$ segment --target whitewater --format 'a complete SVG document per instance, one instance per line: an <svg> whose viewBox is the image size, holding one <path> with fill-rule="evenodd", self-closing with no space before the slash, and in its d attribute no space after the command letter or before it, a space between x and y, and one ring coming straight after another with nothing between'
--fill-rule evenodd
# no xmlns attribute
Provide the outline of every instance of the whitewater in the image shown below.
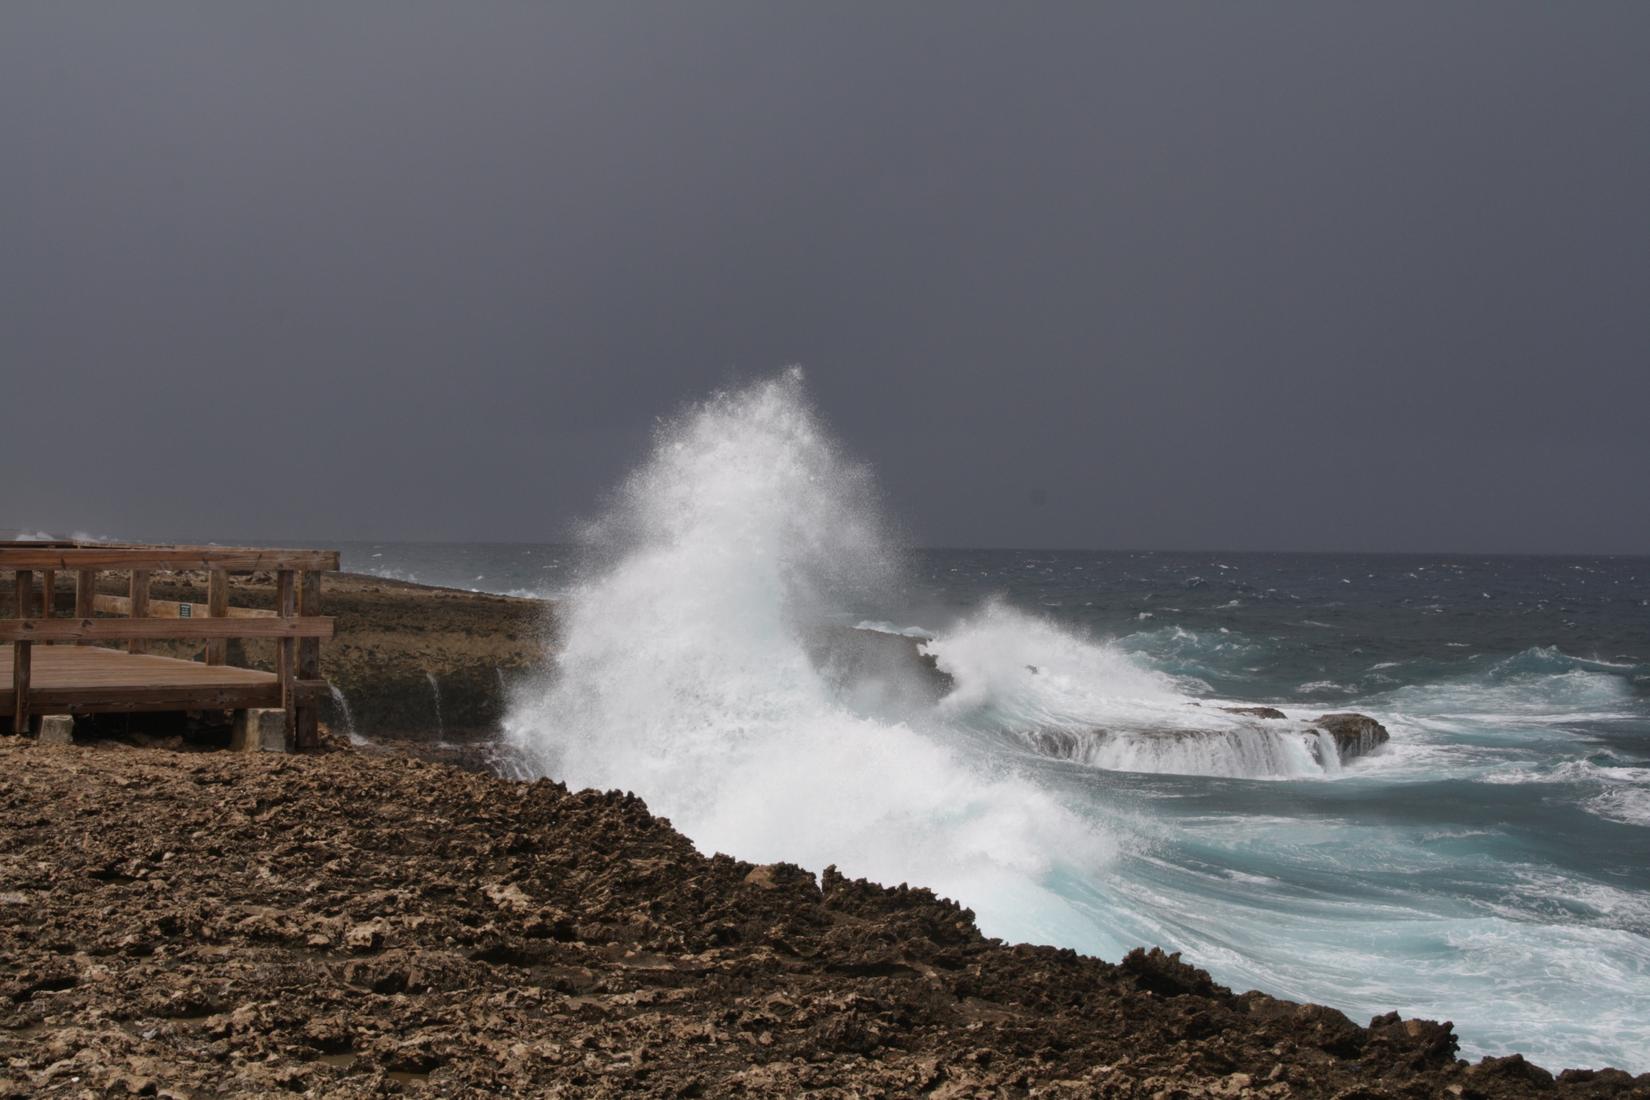
<svg viewBox="0 0 1650 1100"><path fill-rule="evenodd" d="M1528 612L1462 621L1462 591L1491 585L1480 565L1383 559L1368 564L1279 556L903 551L870 472L829 437L796 370L698 403L659 425L652 451L586 533L578 571L557 572L559 652L549 681L516 697L505 731L528 771L582 786L634 790L704 850L928 887L971 908L987 935L1070 947L1111 959L1142 943L1180 950L1225 984L1338 1006L1360 1021L1388 1010L1455 1021L1467 1054L1520 1051L1545 1064L1650 1069L1650 722L1643 654L1647 564L1626 559L1557 581L1499 564L1504 599ZM1371 755L1342 761L1311 720L1331 709L1357 709L1387 724L1393 740ZM460 566L526 585L499 553L474 553ZM870 635L908 658L866 662L853 652ZM1259 702L1288 716L1264 722L1221 709ZM1607 596L1603 612L1575 597L1581 580Z"/></svg>

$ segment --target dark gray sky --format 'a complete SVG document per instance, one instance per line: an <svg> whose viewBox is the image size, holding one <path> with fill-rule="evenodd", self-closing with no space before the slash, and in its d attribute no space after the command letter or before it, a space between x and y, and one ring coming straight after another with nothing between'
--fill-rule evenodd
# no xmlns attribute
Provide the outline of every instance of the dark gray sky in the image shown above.
<svg viewBox="0 0 1650 1100"><path fill-rule="evenodd" d="M82 4L13 0L0 14L0 525L161 537L548 539L562 535L641 454L654 417L721 384L802 362L823 414L879 477L906 530L928 545L1650 551L1650 3L845 4L616 3Z"/></svg>

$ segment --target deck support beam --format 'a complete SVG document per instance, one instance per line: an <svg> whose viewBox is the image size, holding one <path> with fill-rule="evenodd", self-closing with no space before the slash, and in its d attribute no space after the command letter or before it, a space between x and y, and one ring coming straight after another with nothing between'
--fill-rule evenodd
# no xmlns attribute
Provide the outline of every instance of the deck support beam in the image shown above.
<svg viewBox="0 0 1650 1100"><path fill-rule="evenodd" d="M293 686L296 675L296 638L284 637L277 642L277 674L281 689L282 709L284 713L286 743L290 745L296 742L296 703ZM296 576L293 570L280 570L277 574L276 608L279 619L290 620L296 617Z"/></svg>
<svg viewBox="0 0 1650 1100"><path fill-rule="evenodd" d="M222 569L212 569L209 574L208 597L208 618L225 618L228 613L228 573ZM209 639L206 644L205 655L205 663L209 665L225 665L227 657L227 639Z"/></svg>
<svg viewBox="0 0 1650 1100"><path fill-rule="evenodd" d="M30 731L30 704L29 693L32 665L32 644L19 642L13 646L13 667L12 671L13 701L12 728L15 735L21 736ZM33 571L19 569L15 575L15 612L18 619L29 619L31 612L33 581Z"/></svg>
<svg viewBox="0 0 1650 1100"><path fill-rule="evenodd" d="M134 619L147 618L148 612L151 573L147 570L135 569L131 571L129 592L130 604L130 617ZM138 654L146 652L147 644L143 639L134 638L128 641L128 652Z"/></svg>
<svg viewBox="0 0 1650 1100"><path fill-rule="evenodd" d="M319 713L318 700L308 693L297 693L294 701L297 708L295 715L295 748L301 752L319 748ZM320 642L318 638L305 637L297 641L297 656L296 679L301 683L320 680ZM317 571L306 571L301 574L297 612L300 617L319 617L321 610L321 574Z"/></svg>
<svg viewBox="0 0 1650 1100"><path fill-rule="evenodd" d="M98 570L88 569L76 570L75 609L75 617L79 619L90 619L94 615L98 574ZM91 644L84 640L74 643L82 646Z"/></svg>
<svg viewBox="0 0 1650 1100"><path fill-rule="evenodd" d="M12 727L14 734L21 735L28 733L30 726L30 684L32 669L32 644L19 642L13 645L13 659L12 680L14 700L13 704Z"/></svg>

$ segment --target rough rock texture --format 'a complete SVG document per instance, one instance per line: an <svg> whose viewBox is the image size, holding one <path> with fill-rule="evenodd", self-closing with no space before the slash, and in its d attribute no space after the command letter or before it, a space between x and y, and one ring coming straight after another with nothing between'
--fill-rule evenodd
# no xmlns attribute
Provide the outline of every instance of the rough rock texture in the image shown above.
<svg viewBox="0 0 1650 1100"><path fill-rule="evenodd" d="M1368 754L1390 740L1390 735L1383 725L1370 717L1355 713L1346 712L1323 715L1314 720L1313 725L1329 734L1334 740L1341 758L1345 760Z"/></svg>
<svg viewBox="0 0 1650 1100"><path fill-rule="evenodd" d="M1650 1097L1650 1079L1607 1071L1553 1075L1518 1058L1457 1062L1450 1025L1382 1016L1362 1028L1331 1009L1230 992L1173 956L1139 950L1116 966L1057 949L1002 945L979 935L968 912L924 892L703 855L634 797L499 780L417 760L341 751L314 757L182 754L116 746L62 748L0 738L0 1096L654 1096L1209 1097Z"/></svg>

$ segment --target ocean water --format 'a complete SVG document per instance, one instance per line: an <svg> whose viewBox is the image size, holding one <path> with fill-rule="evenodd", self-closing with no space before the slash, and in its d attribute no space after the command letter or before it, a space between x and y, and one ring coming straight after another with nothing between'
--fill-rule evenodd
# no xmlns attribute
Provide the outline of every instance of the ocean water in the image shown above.
<svg viewBox="0 0 1650 1100"><path fill-rule="evenodd" d="M704 849L928 886L973 908L988 935L1074 947L1112 960L1140 943L1180 950L1229 986L1336 1005L1361 1022L1384 1010L1454 1021L1468 1055L1520 1051L1546 1065L1650 1069L1650 559L900 549L877 508L873 473L844 456L809 408L799 375L789 375L691 407L670 421L582 546L347 544L344 566L394 577L560 599L564 641L555 676L518 697L505 727L531 773L638 792ZM938 700L911 669L841 675L807 641L823 626L906 633L955 682ZM1392 732L1388 746L1345 764L1312 747L1309 719L1342 708L1374 715ZM1269 722L1221 712L1230 703L1275 705L1297 721Z"/></svg>

